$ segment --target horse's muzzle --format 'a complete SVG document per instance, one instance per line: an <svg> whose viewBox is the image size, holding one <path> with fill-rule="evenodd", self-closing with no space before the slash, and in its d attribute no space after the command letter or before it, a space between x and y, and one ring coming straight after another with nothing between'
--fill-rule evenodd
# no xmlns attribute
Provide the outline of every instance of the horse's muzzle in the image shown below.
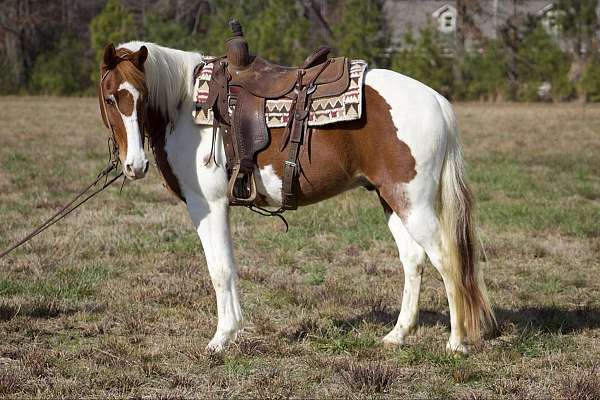
<svg viewBox="0 0 600 400"><path fill-rule="evenodd" d="M126 177L133 180L140 179L144 177L147 172L149 168L149 160L141 160L143 161L138 163L134 162L126 162L123 167L123 171Z"/></svg>

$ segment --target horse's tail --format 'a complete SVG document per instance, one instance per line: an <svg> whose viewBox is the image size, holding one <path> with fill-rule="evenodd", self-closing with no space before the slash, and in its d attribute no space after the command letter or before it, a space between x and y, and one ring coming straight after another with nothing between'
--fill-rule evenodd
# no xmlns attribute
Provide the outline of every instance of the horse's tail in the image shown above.
<svg viewBox="0 0 600 400"><path fill-rule="evenodd" d="M480 339L482 329L496 325L495 317L489 301L486 288L478 262L477 240L473 218L474 205L474 198L464 176L464 163L459 135L454 113L450 104L446 99L438 94L438 100L448 129L448 140L446 153L442 171L440 194L440 202L438 210L441 226L441 233L443 246L447 262L455 279L458 310L464 317L466 334L472 340L476 341Z"/></svg>

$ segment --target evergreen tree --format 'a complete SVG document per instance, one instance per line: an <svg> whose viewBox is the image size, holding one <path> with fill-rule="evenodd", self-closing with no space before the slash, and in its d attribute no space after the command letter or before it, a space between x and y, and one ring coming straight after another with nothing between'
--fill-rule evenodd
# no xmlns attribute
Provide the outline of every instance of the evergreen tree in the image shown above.
<svg viewBox="0 0 600 400"><path fill-rule="evenodd" d="M596 10L598 4L598 0L560 0L556 2L557 15L557 22L560 27L563 34L572 41L572 46L573 52L577 58L581 58L590 53L590 51L596 38L596 34L600 26Z"/></svg>
<svg viewBox="0 0 600 400"><path fill-rule="evenodd" d="M286 0L268 0L264 2L266 7L259 12L255 20L260 22L251 24L247 28L247 38L249 42L251 52L272 61L290 65L299 64L307 57L309 51L304 46L307 40L309 23L306 18L301 15L301 9L297 3Z"/></svg>
<svg viewBox="0 0 600 400"><path fill-rule="evenodd" d="M205 54L214 55L222 55L225 50L225 40L232 35L228 23L231 18L237 19L242 25L252 54L257 54L272 61L287 64L300 63L307 55L308 51L304 46L308 36L308 21L301 14L300 4L295 1L281 0L246 0L234 5L231 1L223 0L216 0L210 13L201 17L200 28L196 47Z"/></svg>
<svg viewBox="0 0 600 400"><path fill-rule="evenodd" d="M418 39L409 31L406 35L403 44L403 48L393 57L392 64L392 69L411 77L424 83L441 93L448 96L452 93L453 80L452 67L452 59L445 55L441 42L439 33L431 24L421 29Z"/></svg>
<svg viewBox="0 0 600 400"><path fill-rule="evenodd" d="M466 55L463 66L463 83L465 87L462 92L462 98L469 100L496 100L500 98L505 99L507 96L508 87L507 82L507 74L508 62L505 49L500 40L492 40L483 44L481 49Z"/></svg>
<svg viewBox="0 0 600 400"><path fill-rule="evenodd" d="M387 67L389 64L389 58L388 49L390 36L388 31L382 10L382 2L378 0L347 0L342 5L341 16L340 20L333 28L335 42L338 53L354 58L361 58L371 63L371 66L382 67Z"/></svg>
<svg viewBox="0 0 600 400"><path fill-rule="evenodd" d="M144 18L143 24L145 33L144 36L146 40L163 46L186 50L191 50L197 47L196 43L197 35L194 35L187 30L185 26L176 22L163 19L159 14L149 13Z"/></svg>
<svg viewBox="0 0 600 400"><path fill-rule="evenodd" d="M209 13L205 14L200 17L199 27L196 44L196 48L204 54L216 56L224 54L225 48L225 40L231 36L231 32L228 23L231 18L237 19L243 25L245 36L248 32L248 28L251 28L250 21L257 21L257 15L264 7L263 1L259 0L247 0L234 5L230 0L216 0L211 3L212 7ZM256 53L252 43L250 51ZM272 44L276 47L276 42Z"/></svg>
<svg viewBox="0 0 600 400"><path fill-rule="evenodd" d="M518 92L518 99L530 101L537 99L537 93L538 89L543 82L551 82L553 99L558 101L566 99L573 94L573 86L568 80L567 76L571 62L568 54L562 51L551 37L542 26L538 26L535 30L528 34L524 39L520 48L517 53L517 68L520 86Z"/></svg>
<svg viewBox="0 0 600 400"><path fill-rule="evenodd" d="M596 102L600 102L600 56L596 54L592 56L585 68L581 81L581 89L583 93L583 99L586 101Z"/></svg>
<svg viewBox="0 0 600 400"><path fill-rule="evenodd" d="M57 95L63 95L82 94L91 87L90 72L95 69L91 64L91 59L81 56L85 51L85 45L80 39L66 35L64 36L55 48L39 55L36 59L32 72L30 83L30 88L37 93Z"/></svg>
<svg viewBox="0 0 600 400"><path fill-rule="evenodd" d="M600 23L596 11L598 4L597 0L560 0L555 3L556 9L556 21L559 27L563 37L567 38L570 44L573 60L570 73L571 80L582 93L578 93L581 99L589 97L583 86L578 84L584 74L589 72L588 63L595 60L590 60L590 56L596 52L598 46L597 39L597 32L600 27ZM590 79L588 75L588 84Z"/></svg>
<svg viewBox="0 0 600 400"><path fill-rule="evenodd" d="M104 49L108 43L118 44L135 38L137 31L132 14L121 4L120 0L108 0L108 1L102 12L95 17L90 24L91 40L91 45L95 53L95 60L98 66L101 61ZM98 79L96 71L91 74L94 80Z"/></svg>

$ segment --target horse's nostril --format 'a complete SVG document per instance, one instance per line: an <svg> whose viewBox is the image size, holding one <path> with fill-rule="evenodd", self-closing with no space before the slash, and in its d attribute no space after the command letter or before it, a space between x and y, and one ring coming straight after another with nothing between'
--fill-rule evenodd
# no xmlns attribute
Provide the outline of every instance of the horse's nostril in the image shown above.
<svg viewBox="0 0 600 400"><path fill-rule="evenodd" d="M133 167L132 163L129 163L125 164L125 169L126 173L131 174L133 173Z"/></svg>
<svg viewBox="0 0 600 400"><path fill-rule="evenodd" d="M147 172L149 168L149 162L147 159L145 162L144 169L144 173L148 173Z"/></svg>

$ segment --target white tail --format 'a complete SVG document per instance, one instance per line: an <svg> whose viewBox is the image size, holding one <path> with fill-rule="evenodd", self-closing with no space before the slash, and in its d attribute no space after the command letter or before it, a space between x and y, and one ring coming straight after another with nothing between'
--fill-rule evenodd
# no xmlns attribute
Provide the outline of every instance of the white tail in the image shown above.
<svg viewBox="0 0 600 400"><path fill-rule="evenodd" d="M454 113L448 101L441 96L437 95L449 132L447 149L443 166L440 194L440 202L438 211L441 225L443 248L451 270L455 277L456 286L458 312L462 314L458 319L465 321L465 329L468 336L472 341L480 338L482 329L497 324L489 301L482 273L478 264L478 254L476 246L476 234L473 220L474 200L472 193L464 177L464 162Z"/></svg>

